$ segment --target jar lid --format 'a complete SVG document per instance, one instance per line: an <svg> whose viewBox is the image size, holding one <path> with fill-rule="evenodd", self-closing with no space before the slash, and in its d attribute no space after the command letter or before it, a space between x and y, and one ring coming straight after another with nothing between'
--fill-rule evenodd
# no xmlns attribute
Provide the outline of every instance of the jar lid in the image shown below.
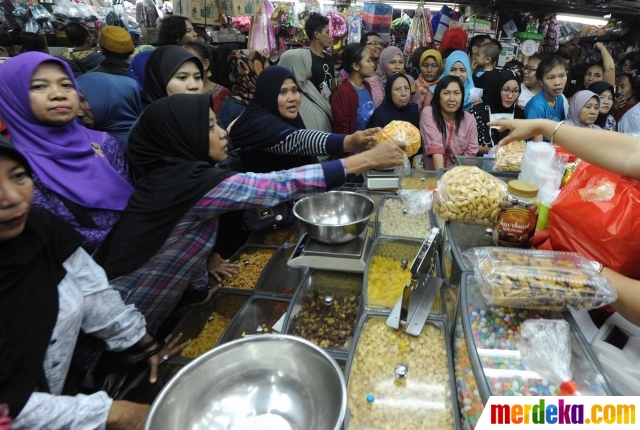
<svg viewBox="0 0 640 430"><path fill-rule="evenodd" d="M525 181L521 180L513 180L508 182L508 193L521 197L536 197L538 194L538 186L530 182Z"/></svg>

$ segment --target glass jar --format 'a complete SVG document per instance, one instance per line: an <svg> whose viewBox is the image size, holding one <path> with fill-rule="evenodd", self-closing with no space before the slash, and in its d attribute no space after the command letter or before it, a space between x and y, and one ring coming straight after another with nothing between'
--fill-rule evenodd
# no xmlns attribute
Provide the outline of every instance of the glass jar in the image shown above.
<svg viewBox="0 0 640 430"><path fill-rule="evenodd" d="M539 211L539 206L537 202L538 188L536 185L530 182L519 180L513 180L508 183L508 189L506 195L500 203L493 237L498 246L522 248L527 249L531 248L536 227Z"/></svg>

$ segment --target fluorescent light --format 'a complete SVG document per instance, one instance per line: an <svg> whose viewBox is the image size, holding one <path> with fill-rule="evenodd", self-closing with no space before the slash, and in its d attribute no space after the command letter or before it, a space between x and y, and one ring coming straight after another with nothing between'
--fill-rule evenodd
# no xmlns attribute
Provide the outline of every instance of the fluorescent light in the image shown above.
<svg viewBox="0 0 640 430"><path fill-rule="evenodd" d="M414 10L418 8L419 2L380 2L383 4L389 5L396 9ZM439 2L425 2L424 7L430 10L434 11L438 11L445 5L455 10L459 10L459 6L455 4L451 3ZM320 3L324 5L333 5L335 1L329 0L320 0ZM363 7L364 3L363 1L358 1L353 5Z"/></svg>
<svg viewBox="0 0 640 430"><path fill-rule="evenodd" d="M590 25L599 26L603 26L607 24L609 20L595 18L587 16L571 15L564 15L558 14L555 18L559 21L572 22L585 24Z"/></svg>

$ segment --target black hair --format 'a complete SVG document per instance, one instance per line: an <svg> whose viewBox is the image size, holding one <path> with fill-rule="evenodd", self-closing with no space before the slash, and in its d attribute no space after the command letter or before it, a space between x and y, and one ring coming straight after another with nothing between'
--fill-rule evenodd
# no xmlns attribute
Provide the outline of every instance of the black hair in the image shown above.
<svg viewBox="0 0 640 430"><path fill-rule="evenodd" d="M482 44L478 49L482 49L484 53L487 57L491 58L491 62L495 65L500 55L502 48L500 43L494 40L490 40L492 41Z"/></svg>
<svg viewBox="0 0 640 430"><path fill-rule="evenodd" d="M367 32L363 34L360 40L360 45L365 47L369 37L374 36L380 37L380 35L378 33L374 32Z"/></svg>
<svg viewBox="0 0 640 430"><path fill-rule="evenodd" d="M351 43L346 46L343 52L342 59L342 67L346 72L350 74L354 71L353 64L359 64L362 60L365 47L364 45L357 43Z"/></svg>
<svg viewBox="0 0 640 430"><path fill-rule="evenodd" d="M458 49L452 47L447 49L443 52L441 53L443 60L443 64L450 55Z"/></svg>
<svg viewBox="0 0 640 430"><path fill-rule="evenodd" d="M86 43L86 39L90 37L90 33L88 29L84 26L75 22L71 22L65 25L65 33L66 37L69 41L74 47L78 47L83 45Z"/></svg>
<svg viewBox="0 0 640 430"><path fill-rule="evenodd" d="M541 54L541 61L537 69L536 74L536 78L539 82L543 80L545 74L556 67L560 65L564 67L566 72L567 66L565 60L561 57L557 55L553 54L547 54L543 56Z"/></svg>
<svg viewBox="0 0 640 430"><path fill-rule="evenodd" d="M203 63L204 68L204 60L209 60L209 68L210 68L213 60L213 55L212 51L209 46L202 42L197 40L193 40L185 43L184 48L190 48L193 50ZM207 72L209 69L205 69L204 71Z"/></svg>
<svg viewBox="0 0 640 430"><path fill-rule="evenodd" d="M515 60L510 60L503 66L503 70L509 69L515 67L519 68L519 69L521 73L524 66L524 65L521 61Z"/></svg>
<svg viewBox="0 0 640 430"><path fill-rule="evenodd" d="M189 21L186 17L173 15L164 19L159 30L157 45L159 46L174 45L179 45L179 42L186 33L187 29L186 22Z"/></svg>
<svg viewBox="0 0 640 430"><path fill-rule="evenodd" d="M211 37L207 33L205 28L201 27L194 26L194 31L198 37L202 37L206 41L204 43L208 45L212 42L212 41Z"/></svg>
<svg viewBox="0 0 640 430"><path fill-rule="evenodd" d="M631 69L634 70L640 69L640 54L639 56L637 52L632 52L623 56L620 61L620 67L622 67L627 60L629 60L631 64Z"/></svg>
<svg viewBox="0 0 640 430"><path fill-rule="evenodd" d="M322 15L318 13L311 13L306 20L304 28L308 39L312 42L314 40L315 32L322 32L325 26L329 26L329 19Z"/></svg>
<svg viewBox="0 0 640 430"><path fill-rule="evenodd" d="M631 85L632 85L634 94L636 98L640 100L640 76L634 76L630 73L626 72L621 72L623 73L619 73L616 77L616 80L622 77L627 77Z"/></svg>
<svg viewBox="0 0 640 430"><path fill-rule="evenodd" d="M21 165L25 170L27 174L30 178L33 178L33 172L29 163L27 159L18 151L14 147L10 140L4 137L3 136L0 140L7 142L11 144L11 148L4 145L0 145L0 156L4 156Z"/></svg>
<svg viewBox="0 0 640 430"><path fill-rule="evenodd" d="M457 76L448 75L441 79L436 86L434 92L434 96L431 102L433 117L436 123L439 132L446 136L447 130L444 116L442 113L442 108L440 101L441 92L445 89L452 83L458 83L462 95L462 99L459 107L455 114L455 134L457 134L464 116L464 96L465 98L464 86L461 80Z"/></svg>
<svg viewBox="0 0 640 430"><path fill-rule="evenodd" d="M538 52L535 53L528 57L528 62L532 60L536 60L536 59L541 61L543 57L543 54Z"/></svg>
<svg viewBox="0 0 640 430"><path fill-rule="evenodd" d="M18 42L17 44L22 46L21 53L28 52L40 52L47 53L47 47L45 39L42 36L35 33L27 32L21 32L18 38Z"/></svg>
<svg viewBox="0 0 640 430"><path fill-rule="evenodd" d="M475 36L470 39L469 44L469 51L470 53L473 47L478 47L478 48L485 43L484 41L488 39L492 41L491 37L485 34L481 34Z"/></svg>

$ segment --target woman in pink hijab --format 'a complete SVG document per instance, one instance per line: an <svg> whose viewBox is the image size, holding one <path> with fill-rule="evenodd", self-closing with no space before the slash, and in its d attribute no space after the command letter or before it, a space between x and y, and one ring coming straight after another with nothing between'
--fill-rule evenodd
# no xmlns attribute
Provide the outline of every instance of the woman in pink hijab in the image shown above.
<svg viewBox="0 0 640 430"><path fill-rule="evenodd" d="M385 100L385 88L387 77L391 76L396 73L405 73L405 59L401 50L397 47L393 46L389 46L383 50L377 64L376 75L368 79L372 92L372 98L376 108ZM407 75L411 85L412 94L411 101L417 104L420 98L419 93L416 95L416 86L413 78Z"/></svg>

